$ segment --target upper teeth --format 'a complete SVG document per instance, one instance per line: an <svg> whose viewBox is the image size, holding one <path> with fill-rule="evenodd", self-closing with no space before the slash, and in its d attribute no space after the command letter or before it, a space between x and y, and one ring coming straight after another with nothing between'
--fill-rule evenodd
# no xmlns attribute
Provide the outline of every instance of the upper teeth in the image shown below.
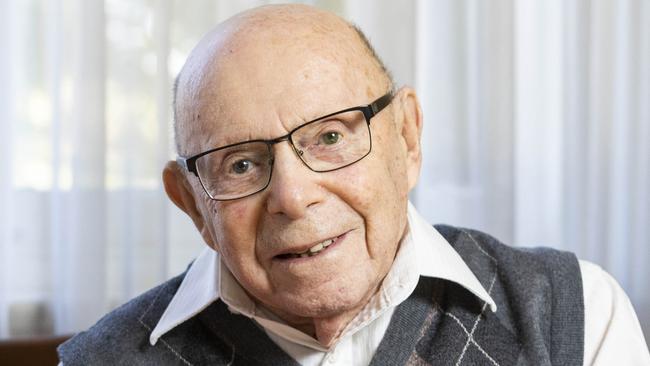
<svg viewBox="0 0 650 366"><path fill-rule="evenodd" d="M303 257L311 256L316 254L326 248L334 242L334 239L328 239L315 245L305 251L300 253L296 253L298 256Z"/></svg>

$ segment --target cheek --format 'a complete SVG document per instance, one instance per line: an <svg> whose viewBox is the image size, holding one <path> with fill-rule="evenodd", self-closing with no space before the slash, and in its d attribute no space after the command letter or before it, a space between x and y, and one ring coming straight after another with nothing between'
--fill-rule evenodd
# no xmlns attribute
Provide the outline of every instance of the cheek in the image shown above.
<svg viewBox="0 0 650 366"><path fill-rule="evenodd" d="M230 222L245 222L250 221L246 219L250 216L249 210L250 212L250 208L245 205L234 205L230 208L229 212L230 210L228 217Z"/></svg>
<svg viewBox="0 0 650 366"><path fill-rule="evenodd" d="M344 170L333 179L332 187L337 190L336 194L340 197L363 218L366 230L366 244L371 258L391 258L403 233L406 224L407 186L404 164L400 164L399 156L387 156L378 151L359 163L349 167L349 171ZM386 263L382 263L382 268Z"/></svg>
<svg viewBox="0 0 650 366"><path fill-rule="evenodd" d="M379 181L375 185L379 190L375 197L377 209L380 213L376 217L378 228L377 235L383 235L378 233L381 228L389 228L392 230L385 230L385 235L389 236L391 240L395 242L400 240L406 225L406 216L408 197L408 180L405 159L406 157L404 151L399 143L399 137L388 139L378 139L376 153L372 161L377 167L374 171L380 172L373 179ZM389 134L394 135L394 131L389 131Z"/></svg>
<svg viewBox="0 0 650 366"><path fill-rule="evenodd" d="M208 223L215 239L217 248L220 253L225 256L232 256L236 252L249 252L254 249L256 225L255 205L247 204L243 201L222 202L210 202L209 211Z"/></svg>
<svg viewBox="0 0 650 366"><path fill-rule="evenodd" d="M245 199L235 201L215 203L211 211L213 216L212 229L215 233L218 251L237 280L252 290L268 287L268 279L256 254L257 230L261 205L254 199L249 200Z"/></svg>
<svg viewBox="0 0 650 366"><path fill-rule="evenodd" d="M384 121L385 123L381 131L378 131L376 139L377 144L372 149L376 147L377 159L383 161L389 176L385 179L389 179L395 186L400 187L408 185L407 179L406 162L407 157L406 152L406 147L402 137L395 127L394 123L389 121Z"/></svg>

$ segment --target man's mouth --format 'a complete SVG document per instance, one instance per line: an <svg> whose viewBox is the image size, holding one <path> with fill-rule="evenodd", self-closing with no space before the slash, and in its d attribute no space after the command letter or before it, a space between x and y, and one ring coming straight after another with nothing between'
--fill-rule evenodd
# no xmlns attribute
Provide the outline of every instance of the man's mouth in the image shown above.
<svg viewBox="0 0 650 366"><path fill-rule="evenodd" d="M342 235L332 238L327 239L321 242L317 243L309 248L301 252L290 253L286 253L275 256L280 259L290 259L301 258L312 257L321 253L325 251L327 248L340 241L347 233L342 234Z"/></svg>

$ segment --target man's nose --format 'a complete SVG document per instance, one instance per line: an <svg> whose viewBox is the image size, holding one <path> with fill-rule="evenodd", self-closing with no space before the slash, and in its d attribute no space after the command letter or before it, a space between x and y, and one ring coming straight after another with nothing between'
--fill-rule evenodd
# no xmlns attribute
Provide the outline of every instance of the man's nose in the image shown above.
<svg viewBox="0 0 650 366"><path fill-rule="evenodd" d="M291 219L298 219L304 216L310 207L321 202L324 198L325 194L323 187L318 184L318 173L312 171L304 164L293 150L289 143L279 143L274 146L274 164L272 174L271 181L267 189L267 209L270 214L280 214L286 216Z"/></svg>

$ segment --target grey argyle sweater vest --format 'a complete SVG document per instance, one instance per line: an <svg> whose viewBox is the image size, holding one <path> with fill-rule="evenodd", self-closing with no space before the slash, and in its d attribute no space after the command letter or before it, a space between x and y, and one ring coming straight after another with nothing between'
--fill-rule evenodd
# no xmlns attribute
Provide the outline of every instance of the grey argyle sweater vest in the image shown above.
<svg viewBox="0 0 650 366"><path fill-rule="evenodd" d="M574 255L550 249L531 249L511 248L480 232L446 226L435 226L461 256L497 304L498 310L494 314L487 304L459 285L440 279L422 277L412 295L396 308L386 333L370 365L582 365L583 353L584 311L582 285L579 265ZM217 300L200 313L160 338L155 346L150 345L148 337L184 278L180 275L132 300L107 315L87 331L80 333L59 347L59 356L65 366L84 365L298 365L293 359L274 344L261 328L244 316L232 314L223 302Z"/></svg>

